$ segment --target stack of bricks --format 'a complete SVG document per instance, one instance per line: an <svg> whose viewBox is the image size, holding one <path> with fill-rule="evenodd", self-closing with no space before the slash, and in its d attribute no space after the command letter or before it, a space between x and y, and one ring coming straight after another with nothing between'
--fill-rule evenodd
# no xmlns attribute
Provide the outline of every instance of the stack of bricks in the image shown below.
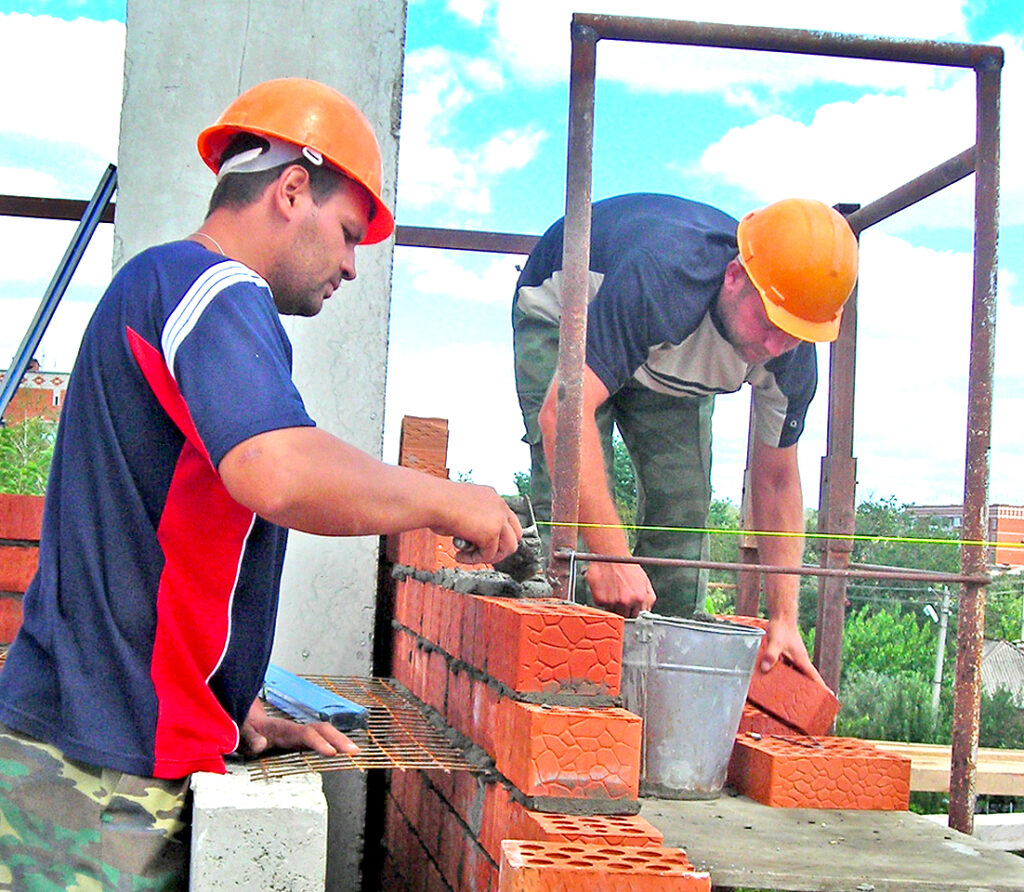
<svg viewBox="0 0 1024 892"><path fill-rule="evenodd" d="M452 542L422 529L389 538L388 555L395 567L418 571L415 576L400 573L394 600L393 677L441 717L456 735L473 744L481 765L480 772L393 771L387 806L383 887L421 892L488 892L566 888L566 876L596 890L642 889L655 877L666 883L657 889L709 890L709 875L694 871L681 850L662 847L662 834L638 815L641 718L615 705L620 685L623 618L559 600L488 597L449 590L428 575L452 563ZM407 424L403 430L403 464L427 468L426 454L435 469L443 470L443 450L419 447ZM428 420L417 419L415 431L429 433Z"/></svg>
<svg viewBox="0 0 1024 892"><path fill-rule="evenodd" d="M729 767L728 783L741 793L769 806L883 810L906 810L910 791L910 760L855 739L829 736L841 703L824 683L808 676L782 658L768 673L754 673ZM767 629L767 620L742 616L721 618Z"/></svg>
<svg viewBox="0 0 1024 892"><path fill-rule="evenodd" d="M6 646L12 642L22 622L22 596L35 573L38 562L38 548L41 530L44 500L42 496L6 494L0 494L0 646Z"/></svg>

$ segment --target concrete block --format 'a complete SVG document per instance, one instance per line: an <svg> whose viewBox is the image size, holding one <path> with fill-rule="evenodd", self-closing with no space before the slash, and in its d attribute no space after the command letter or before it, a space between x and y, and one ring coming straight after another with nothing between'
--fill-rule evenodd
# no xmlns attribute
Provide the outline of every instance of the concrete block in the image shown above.
<svg viewBox="0 0 1024 892"><path fill-rule="evenodd" d="M571 889L585 889L589 892L711 892L710 874L694 871L682 850L662 847L620 847L574 843L549 843L515 840L507 840L502 843L502 854L498 892L566 892Z"/></svg>
<svg viewBox="0 0 1024 892"><path fill-rule="evenodd" d="M774 737L753 738L749 736L737 738L729 768L728 781L737 791L765 805L798 808L827 808L861 810L907 810L909 801L911 764L909 758L883 751L864 741L851 738L826 737L815 740L798 737L785 739Z"/></svg>
<svg viewBox="0 0 1024 892"><path fill-rule="evenodd" d="M198 772L191 779L194 801L190 883L190 892L224 892L228 890L287 890L293 892L323 892L326 878L327 829L327 803L322 790L321 776L312 773L268 781L253 781L244 773L215 774Z"/></svg>

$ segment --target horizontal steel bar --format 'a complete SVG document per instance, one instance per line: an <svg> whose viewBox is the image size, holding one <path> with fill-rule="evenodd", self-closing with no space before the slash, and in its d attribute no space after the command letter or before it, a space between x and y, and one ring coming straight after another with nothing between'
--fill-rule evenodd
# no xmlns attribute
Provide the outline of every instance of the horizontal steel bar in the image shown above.
<svg viewBox="0 0 1024 892"><path fill-rule="evenodd" d="M574 558L579 561L686 567L691 568L742 571L809 576L855 578L903 581L922 580L920 581L988 585L991 577L954 574L940 574L929 571L904 570L900 571L891 571L826 568L811 566L792 567L772 565L635 556L612 556L561 549L557 556L565 560Z"/></svg>
<svg viewBox="0 0 1024 892"><path fill-rule="evenodd" d="M423 247L510 254L529 255L540 236L528 234L421 227L398 225L396 229L396 246ZM82 200L13 195L0 195L0 216L13 216L30 218L79 221L88 202ZM100 222L114 223L114 203L101 215Z"/></svg>
<svg viewBox="0 0 1024 892"><path fill-rule="evenodd" d="M577 13L572 17L575 24L590 27L603 39L766 51L971 68L1002 67L1004 50L997 46L947 42L891 39L817 31L646 18Z"/></svg>
<svg viewBox="0 0 1024 892"><path fill-rule="evenodd" d="M85 211L88 202L84 200L56 198L50 198L2 194L0 198L0 216L13 216L57 220L80 221ZM104 209L99 222L110 223L114 222L114 203L112 202Z"/></svg>
<svg viewBox="0 0 1024 892"><path fill-rule="evenodd" d="M972 146L891 192L851 213L846 218L854 232L858 234L867 228L967 177L974 172L976 147Z"/></svg>
<svg viewBox="0 0 1024 892"><path fill-rule="evenodd" d="M396 229L396 246L440 248L497 253L528 255L540 237L536 235L409 226L399 225Z"/></svg>

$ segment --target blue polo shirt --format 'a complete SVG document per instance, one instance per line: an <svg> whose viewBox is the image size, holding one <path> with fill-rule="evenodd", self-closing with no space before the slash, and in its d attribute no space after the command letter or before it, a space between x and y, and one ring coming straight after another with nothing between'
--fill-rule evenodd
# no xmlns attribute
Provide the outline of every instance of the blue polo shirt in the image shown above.
<svg viewBox="0 0 1024 892"><path fill-rule="evenodd" d="M249 268L186 240L149 249L126 264L109 285L85 333L63 408L46 497L38 571L24 598L24 621L0 677L0 722L57 746L70 758L139 775L175 779L197 770L224 771L223 755L237 748L240 727L260 687L271 649L287 533L231 499L216 470L223 456L238 443L265 431L313 424L291 379L291 348L266 282Z"/></svg>

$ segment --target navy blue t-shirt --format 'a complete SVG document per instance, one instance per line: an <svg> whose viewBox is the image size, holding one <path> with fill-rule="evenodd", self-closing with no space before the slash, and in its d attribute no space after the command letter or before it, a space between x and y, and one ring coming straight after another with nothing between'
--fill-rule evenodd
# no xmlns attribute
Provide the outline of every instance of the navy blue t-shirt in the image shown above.
<svg viewBox="0 0 1024 892"><path fill-rule="evenodd" d="M109 285L85 333L63 407L45 505L39 569L24 598L24 622L0 676L0 722L55 745L70 758L139 775L174 778L199 770L224 771L223 755L237 748L239 729L259 689L271 651L286 533L232 500L215 470L226 453L244 440L268 430L313 425L291 378L291 348L266 281L248 268L186 240L149 249L128 262Z"/></svg>
<svg viewBox="0 0 1024 892"><path fill-rule="evenodd" d="M786 447L798 441L818 379L814 344L805 343L760 365L748 365L732 350L714 308L728 264L737 256L736 219L708 205L668 194L634 193L594 202L591 219L590 290L587 318L586 362L612 395L633 378L647 388L672 396L700 398L738 391L744 382L752 385L758 437L771 446ZM524 314L556 324L560 315L564 220L558 220L538 241L518 278L515 304Z"/></svg>

